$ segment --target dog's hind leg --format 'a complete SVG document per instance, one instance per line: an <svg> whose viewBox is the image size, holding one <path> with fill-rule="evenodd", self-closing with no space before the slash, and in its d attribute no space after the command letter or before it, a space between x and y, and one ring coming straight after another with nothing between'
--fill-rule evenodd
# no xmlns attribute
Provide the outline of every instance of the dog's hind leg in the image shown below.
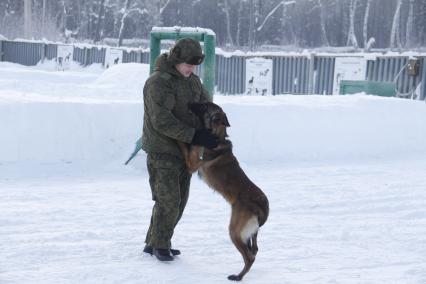
<svg viewBox="0 0 426 284"><path fill-rule="evenodd" d="M231 235L231 238L234 244L241 254L244 260L245 265L244 266L243 270L237 275L232 275L228 276L228 279L231 280L238 281L242 280L243 276L249 271L253 263L254 263L255 257L250 250L247 245L241 238L238 233L238 235Z"/></svg>
<svg viewBox="0 0 426 284"><path fill-rule="evenodd" d="M240 281L243 277L250 269L255 260L255 256L252 252L252 249L250 249L248 243L249 243L253 233L257 231L256 223L254 225L253 219L248 216L244 216L244 214L234 212L238 210L233 210L231 219L230 230L230 236L232 241L241 254L244 260L245 265L242 271L237 275L232 275L228 276L228 280Z"/></svg>
<svg viewBox="0 0 426 284"><path fill-rule="evenodd" d="M252 250L252 240L253 239L249 238L246 243L248 248L250 249L248 250Z"/></svg>
<svg viewBox="0 0 426 284"><path fill-rule="evenodd" d="M255 257L258 251L257 238L257 233L258 232L254 233L251 239L251 250L254 256L255 254Z"/></svg>

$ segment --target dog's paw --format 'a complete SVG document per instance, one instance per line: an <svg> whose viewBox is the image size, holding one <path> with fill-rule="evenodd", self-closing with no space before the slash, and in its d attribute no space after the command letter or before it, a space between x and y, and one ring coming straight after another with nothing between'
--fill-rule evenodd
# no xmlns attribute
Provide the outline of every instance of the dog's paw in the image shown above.
<svg viewBox="0 0 426 284"><path fill-rule="evenodd" d="M239 281L243 278L237 275L231 275L227 277L229 278L227 279L235 281Z"/></svg>

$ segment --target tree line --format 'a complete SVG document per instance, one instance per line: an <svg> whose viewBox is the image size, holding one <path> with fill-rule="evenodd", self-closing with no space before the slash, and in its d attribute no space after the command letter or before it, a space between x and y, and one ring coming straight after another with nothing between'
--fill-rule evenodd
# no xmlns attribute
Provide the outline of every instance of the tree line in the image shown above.
<svg viewBox="0 0 426 284"><path fill-rule="evenodd" d="M426 46L426 0L250 0L26 0L0 0L0 33L8 38L26 38L71 41L72 40L98 43L110 39L117 45L121 45L128 39L148 39L150 30L155 26L179 26L200 27L212 29L216 33L218 46L251 50L278 47L298 48L329 47L379 48L408 49Z"/></svg>

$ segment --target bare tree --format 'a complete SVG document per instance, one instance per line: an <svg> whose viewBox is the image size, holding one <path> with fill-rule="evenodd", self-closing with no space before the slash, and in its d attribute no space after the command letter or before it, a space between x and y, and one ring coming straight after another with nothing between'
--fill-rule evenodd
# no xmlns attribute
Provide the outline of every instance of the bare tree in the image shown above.
<svg viewBox="0 0 426 284"><path fill-rule="evenodd" d="M42 7L42 14L41 25L41 29L42 35L45 31L46 19L46 0L43 0Z"/></svg>
<svg viewBox="0 0 426 284"><path fill-rule="evenodd" d="M248 43L250 50L253 50L255 45L255 34L256 32L255 27L257 20L256 18L257 14L255 11L257 5L256 5L254 0L250 0L249 5L249 22L248 39Z"/></svg>
<svg viewBox="0 0 426 284"><path fill-rule="evenodd" d="M118 42L118 46L121 46L122 44L124 33L125 28L126 24L126 19L129 14L130 7L131 3L131 0L126 0L122 13L120 29L119 30Z"/></svg>
<svg viewBox="0 0 426 284"><path fill-rule="evenodd" d="M29 38L31 37L32 29L32 0L24 0L24 30L25 38Z"/></svg>
<svg viewBox="0 0 426 284"><path fill-rule="evenodd" d="M228 1L229 0L224 0L223 5L223 12L225 13L226 23L227 39L227 43L229 43L232 47L234 44L234 42L232 37L231 28L231 24L230 7Z"/></svg>
<svg viewBox="0 0 426 284"><path fill-rule="evenodd" d="M163 24L163 15L165 10L169 5L172 1L170 0L158 0L153 2L149 1L146 5L147 6L149 11L153 18L153 26L162 26Z"/></svg>
<svg viewBox="0 0 426 284"><path fill-rule="evenodd" d="M136 6L132 6L133 0L126 0L123 8L122 11L121 23L119 32L118 41L118 46L122 46L123 38L124 38L124 34L127 22L127 18L133 13L137 13L141 15L149 14L148 13L146 9L141 9Z"/></svg>
<svg viewBox="0 0 426 284"><path fill-rule="evenodd" d="M237 45L239 46L243 45L241 43L240 33L241 34L242 16L244 6L243 8L243 6L244 0L240 0L239 2L237 14L237 24L236 41Z"/></svg>
<svg viewBox="0 0 426 284"><path fill-rule="evenodd" d="M65 39L66 37L66 29L67 29L66 25L67 13L67 9L66 5L65 0L62 0L61 4L62 4L61 24L61 28L60 29L62 32L64 36Z"/></svg>
<svg viewBox="0 0 426 284"><path fill-rule="evenodd" d="M321 0L318 0L318 2L320 13L321 34L321 39L323 44L327 46L329 46L329 41L327 35L325 21L326 10Z"/></svg>
<svg viewBox="0 0 426 284"><path fill-rule="evenodd" d="M22 17L16 15L16 8L15 5L17 4L12 1L14 0L3 0L5 1L0 1L0 12L1 10L0 17L0 34L2 34L10 36L14 36L20 34L22 34L22 22L21 24Z"/></svg>
<svg viewBox="0 0 426 284"><path fill-rule="evenodd" d="M350 22L349 23L349 28L347 40L347 46L352 46L356 48L358 48L358 42L355 33L355 14L357 6L358 0L350 0L349 13L349 18Z"/></svg>
<svg viewBox="0 0 426 284"><path fill-rule="evenodd" d="M390 42L389 47L392 48L401 47L400 32L400 17L402 2L402 0L397 0L397 3L393 19L390 37Z"/></svg>
<svg viewBox="0 0 426 284"><path fill-rule="evenodd" d="M275 12L282 6L283 10L282 13L281 22L281 26L283 33L287 23L286 19L287 15L287 6L292 5L293 5L297 2L293 1L281 1L273 7L269 13L265 16L263 21L256 30L258 32L262 30L267 22L271 19ZM282 40L282 43L284 43L284 35L281 36Z"/></svg>
<svg viewBox="0 0 426 284"><path fill-rule="evenodd" d="M405 47L412 47L414 43L413 37L414 29L414 0L410 0L409 3L409 10L407 18L406 31Z"/></svg>
<svg viewBox="0 0 426 284"><path fill-rule="evenodd" d="M366 0L366 6L364 15L363 28L363 37L364 43L363 47L366 48L367 48L368 42L369 41L368 34L368 28L369 18L370 8L372 0Z"/></svg>
<svg viewBox="0 0 426 284"><path fill-rule="evenodd" d="M105 10L105 0L100 0L99 3L99 10L95 33L94 40L95 43L100 41L101 35L101 26L103 21Z"/></svg>
<svg viewBox="0 0 426 284"><path fill-rule="evenodd" d="M106 37L118 38L121 46L124 38L129 37L145 38L152 26L174 25L206 27L215 31L219 42L232 46L246 46L252 49L264 43L281 45L293 43L301 47L312 47L333 45L338 46L363 46L365 51L374 43L377 48L409 48L417 45L426 46L426 0L268 0L221 0L217 1L203 0L0 0L0 34L11 38L24 36L24 18L32 19L32 28L27 28L27 36L31 38L46 38L52 40L60 40L72 36L79 40L91 39L97 42ZM24 16L24 2L31 4L32 16ZM295 4L289 7L288 2Z"/></svg>

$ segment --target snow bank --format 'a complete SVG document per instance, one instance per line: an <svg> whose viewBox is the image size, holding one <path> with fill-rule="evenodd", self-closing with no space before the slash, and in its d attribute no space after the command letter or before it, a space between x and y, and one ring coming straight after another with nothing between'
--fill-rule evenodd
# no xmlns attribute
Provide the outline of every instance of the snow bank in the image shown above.
<svg viewBox="0 0 426 284"><path fill-rule="evenodd" d="M129 63L116 65L106 70L100 66L92 66L85 68L78 66L71 65L70 70L60 71L56 71L55 63L51 60L34 67L24 67L21 65L3 62L0 63L0 94L4 100L19 102L37 101L62 102L92 102L96 103L100 100L103 102L129 101L140 102L142 99L142 88L148 76L148 65L144 64Z"/></svg>
<svg viewBox="0 0 426 284"><path fill-rule="evenodd" d="M60 72L65 72L67 73L76 71L82 73L93 73L97 74L101 73L105 70L102 64L100 63L92 63L92 64L88 66L84 66L79 63L80 62L74 61L70 61L67 69ZM51 60L49 60L39 61L37 65L33 67L30 66L29 68L34 68L38 70L51 71L58 71L57 63L55 59Z"/></svg>
<svg viewBox="0 0 426 284"><path fill-rule="evenodd" d="M94 103L28 102L30 103L6 104L0 104L0 123L2 131L0 137L2 144L0 148L0 161L33 161L48 162L58 161L71 162L79 160L92 161L116 161L125 157L131 149L135 137L140 133L141 127L136 123L141 114L141 107L136 105L122 105Z"/></svg>
<svg viewBox="0 0 426 284"><path fill-rule="evenodd" d="M134 143L141 135L143 113L142 87L149 73L148 65L131 63L114 66L100 74L71 71L53 72L31 68L23 68L8 64L0 64L0 138L2 142L0 149L0 162L35 161L54 161L123 162L133 149ZM264 97L224 96L215 95L215 100L227 113L231 126L229 133L237 155L241 161L304 161L382 159L426 156L426 125L424 121L426 114L425 102L362 95L346 96L286 96Z"/></svg>
<svg viewBox="0 0 426 284"><path fill-rule="evenodd" d="M379 99L367 96L339 97L301 96L287 96L278 98L263 98L252 101L248 98L216 97L216 101L220 103L228 115L231 126L229 133L237 155L241 160L270 161L282 160L289 161L344 160L355 159L378 159L425 156L426 126L423 119L426 115L426 106L420 102L392 99ZM36 160L41 161L72 161L76 160L122 162L132 150L135 140L141 135L143 111L142 103L105 103L100 101L70 103L54 102L9 103L0 104L0 120L2 125L0 157L2 161Z"/></svg>
<svg viewBox="0 0 426 284"><path fill-rule="evenodd" d="M121 89L124 87L129 88L133 88L142 89L148 76L149 72L149 64L129 63L114 65L108 69L103 72L94 82L95 85L100 87L104 86L110 88L114 88Z"/></svg>
<svg viewBox="0 0 426 284"><path fill-rule="evenodd" d="M426 155L424 144L426 140L426 125L424 121L426 114L426 105L422 102L362 95L362 94L351 96L292 96L266 97L216 97L216 102L222 105L228 116L231 126L229 132L234 144L235 150L238 155L247 159L296 161L382 159Z"/></svg>

